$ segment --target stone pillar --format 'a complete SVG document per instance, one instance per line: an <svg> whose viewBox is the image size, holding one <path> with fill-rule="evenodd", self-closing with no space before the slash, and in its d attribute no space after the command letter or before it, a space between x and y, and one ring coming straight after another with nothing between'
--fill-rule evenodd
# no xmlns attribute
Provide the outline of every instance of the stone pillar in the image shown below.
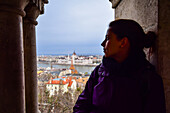
<svg viewBox="0 0 170 113"><path fill-rule="evenodd" d="M25 78L25 85L26 93L25 91L26 101L26 113L38 113L38 102L37 85L37 64L36 47L36 40L35 27L38 23L36 20L39 15L43 13L42 6L43 3L39 1L34 1L36 2L31 2L27 5L25 9L26 13L26 15L24 18L24 60Z"/></svg>
<svg viewBox="0 0 170 113"><path fill-rule="evenodd" d="M170 44L170 37L169 39L170 34L169 29L170 31L170 20L169 22L170 14L170 1L168 0L110 0L112 3L112 7L115 8L115 18L117 19L121 18L132 19L138 22L143 27L145 32L149 31L153 31L157 34L158 38L157 36L156 44L151 48L149 49L153 51L150 54L146 49L147 56L151 63L154 64L157 69L158 73L162 76L164 84L166 101L167 111L167 113L170 113Z"/></svg>
<svg viewBox="0 0 170 113"><path fill-rule="evenodd" d="M158 66L159 72L161 75L164 81L165 93L166 101L167 113L170 113L170 0L159 0L158 9L158 27Z"/></svg>
<svg viewBox="0 0 170 113"><path fill-rule="evenodd" d="M24 72L23 68L24 64L23 59L23 38L22 21L22 17L25 16L24 8L27 4L26 0L15 0L0 0L0 93L0 113L24 113L25 109L25 105L24 86Z"/></svg>

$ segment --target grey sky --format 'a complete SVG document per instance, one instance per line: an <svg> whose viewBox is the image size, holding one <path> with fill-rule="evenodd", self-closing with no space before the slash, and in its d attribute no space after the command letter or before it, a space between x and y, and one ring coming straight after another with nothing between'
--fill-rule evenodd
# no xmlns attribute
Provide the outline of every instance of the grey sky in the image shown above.
<svg viewBox="0 0 170 113"><path fill-rule="evenodd" d="M111 3L107 0L51 0L48 2L50 3L45 6L45 14L40 16L39 15L38 22L39 23L36 27L37 33L37 50L38 54L72 54L74 50L75 50L77 54L102 54L102 48L100 45L105 35L109 22L113 20L114 18L114 11L111 7Z"/></svg>

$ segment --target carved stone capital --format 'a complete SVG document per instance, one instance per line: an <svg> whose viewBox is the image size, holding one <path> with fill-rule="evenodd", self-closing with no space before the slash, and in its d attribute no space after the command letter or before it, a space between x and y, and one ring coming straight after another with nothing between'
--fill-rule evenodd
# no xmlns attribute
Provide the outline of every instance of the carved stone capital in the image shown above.
<svg viewBox="0 0 170 113"><path fill-rule="evenodd" d="M40 11L36 5L37 4L31 3L29 3L26 7L25 9L26 15L24 18L24 23L30 23L35 25L39 24L38 23L36 20L40 13Z"/></svg>
<svg viewBox="0 0 170 113"><path fill-rule="evenodd" d="M40 14L44 14L44 4L48 4L48 0L30 0L30 4L31 3L35 4L38 9L40 10Z"/></svg>
<svg viewBox="0 0 170 113"><path fill-rule="evenodd" d="M116 8L119 4L121 1L122 0L109 0L112 4L112 8Z"/></svg>
<svg viewBox="0 0 170 113"><path fill-rule="evenodd" d="M29 4L25 7L26 16L24 18L24 22L27 23L28 23L28 22L33 24L36 25L39 23L35 20L37 19L39 15L44 13L44 4L48 3L48 0L30 0Z"/></svg>
<svg viewBox="0 0 170 113"><path fill-rule="evenodd" d="M44 5L47 4L48 4L48 0L42 0L41 4L41 8L40 12L41 10L40 14L44 14Z"/></svg>
<svg viewBox="0 0 170 113"><path fill-rule="evenodd" d="M16 0L1 0L0 3L0 11L13 13L16 14L23 16L25 16L25 12L24 9L27 4L28 4L28 0L18 0L16 3Z"/></svg>

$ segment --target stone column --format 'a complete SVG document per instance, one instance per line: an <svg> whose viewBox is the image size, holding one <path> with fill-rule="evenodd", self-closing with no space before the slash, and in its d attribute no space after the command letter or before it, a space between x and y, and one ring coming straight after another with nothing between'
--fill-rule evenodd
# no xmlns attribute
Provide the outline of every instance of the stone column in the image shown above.
<svg viewBox="0 0 170 113"><path fill-rule="evenodd" d="M26 98L26 113L38 113L38 102L37 85L37 64L36 47L36 38L35 27L38 23L36 20L39 15L40 14L44 11L40 10L42 9L42 3L38 1L39 2L35 1L36 2L31 2L27 5L25 9L26 13L26 15L24 18L24 60L25 78L25 86L26 90L25 94Z"/></svg>
<svg viewBox="0 0 170 113"><path fill-rule="evenodd" d="M23 41L22 18L25 14L24 10L23 10L27 3L26 0L15 0L0 0L0 113L24 113L25 109L24 110L25 106L24 85L24 73L23 68L24 64L23 59Z"/></svg>
<svg viewBox="0 0 170 113"><path fill-rule="evenodd" d="M158 66L159 72L161 75L164 81L165 92L166 102L167 113L170 113L170 19L169 21L170 17L170 0L159 0L158 9L158 27Z"/></svg>
<svg viewBox="0 0 170 113"><path fill-rule="evenodd" d="M38 17L40 10L39 12L38 8L34 5L29 4L26 8L25 10L27 14L25 18L24 16L24 24L23 28L24 34L24 60L25 78L25 86L26 92L25 90L26 104L26 113L37 113L38 109L37 89L37 68L36 51L36 40L35 27L37 24L36 18Z"/></svg>

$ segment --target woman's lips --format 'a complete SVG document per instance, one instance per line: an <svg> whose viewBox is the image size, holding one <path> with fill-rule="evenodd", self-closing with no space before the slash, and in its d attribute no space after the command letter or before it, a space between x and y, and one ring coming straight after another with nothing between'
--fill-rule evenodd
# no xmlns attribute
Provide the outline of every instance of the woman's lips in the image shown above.
<svg viewBox="0 0 170 113"><path fill-rule="evenodd" d="M106 52L106 49L103 49L104 53Z"/></svg>

